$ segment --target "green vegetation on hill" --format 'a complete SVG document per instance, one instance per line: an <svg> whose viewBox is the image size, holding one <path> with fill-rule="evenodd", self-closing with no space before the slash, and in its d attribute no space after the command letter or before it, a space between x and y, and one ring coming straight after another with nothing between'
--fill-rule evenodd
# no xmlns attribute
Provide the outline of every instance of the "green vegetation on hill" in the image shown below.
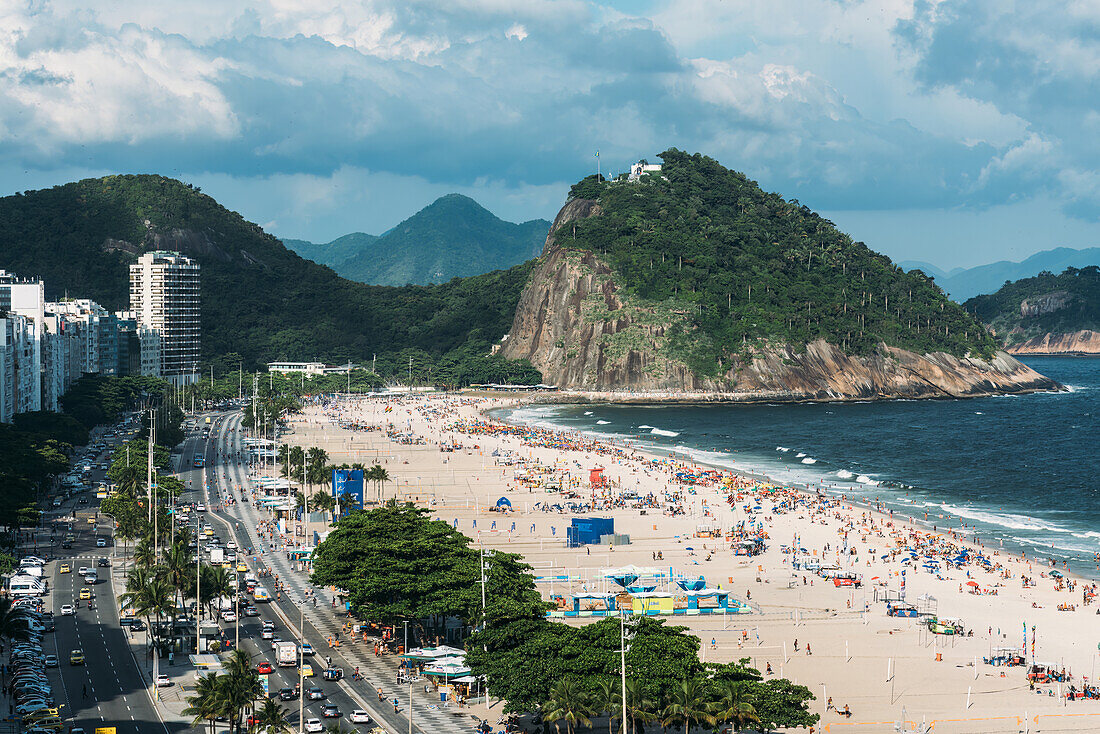
<svg viewBox="0 0 1100 734"><path fill-rule="evenodd" d="M731 358L764 343L785 343L799 346L821 338L855 354L870 354L881 342L920 353L943 351L958 355L991 355L997 345L980 323L951 301L921 272L905 273L888 259L836 229L834 225L798 202L762 191L756 183L709 158L672 149L664 153L661 174L646 174L637 183L597 181L592 175L572 188L572 198L598 198L603 214L567 224L556 236L563 246L591 250L609 264L626 295L651 304L664 304L666 310L683 317L669 336L672 353L701 374L714 374L728 367Z"/></svg>
<svg viewBox="0 0 1100 734"><path fill-rule="evenodd" d="M1070 333L1086 329L1100 330L1100 266L1093 265L1081 269L1070 267L1058 276L1046 270L1033 277L1006 283L993 294L977 296L966 301L962 306L985 323L998 334L1004 335L1009 346L1046 333Z"/></svg>
<svg viewBox="0 0 1100 734"><path fill-rule="evenodd" d="M303 256L330 266L343 277L365 283L380 285L393 285L443 283L455 277L465 277L480 274L492 269L512 267L539 255L551 223L540 219L517 224L501 220L471 198L458 194L450 194L440 198L379 237L358 233L350 234L326 244L315 244L299 240L283 240L286 245Z"/></svg>
<svg viewBox="0 0 1100 734"><path fill-rule="evenodd" d="M69 294L92 298L112 310L128 307L128 266L140 252L155 249L178 250L198 260L202 268L202 349L206 359L236 351L247 367L274 360L368 361L375 355L397 361L412 350L418 360L435 363L447 358L465 365L461 371L538 381L531 368L485 357L489 349L509 328L515 307L530 270L529 264L432 286L389 287L369 286L339 278L329 269L297 256L272 236L193 187L172 179L151 175L122 175L78 181L49 189L0 198L0 266L21 276L42 276L51 300Z"/></svg>

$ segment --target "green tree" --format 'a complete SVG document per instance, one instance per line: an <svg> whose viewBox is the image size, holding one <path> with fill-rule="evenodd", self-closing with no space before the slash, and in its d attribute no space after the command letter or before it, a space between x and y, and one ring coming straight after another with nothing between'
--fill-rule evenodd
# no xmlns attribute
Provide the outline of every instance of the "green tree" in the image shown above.
<svg viewBox="0 0 1100 734"><path fill-rule="evenodd" d="M551 689L550 697L545 706L542 713L544 720L551 722L565 721L567 734L572 734L574 727L578 725L590 726L588 696L578 684L568 679L564 679L557 682Z"/></svg>
<svg viewBox="0 0 1100 734"><path fill-rule="evenodd" d="M598 711L606 713L608 717L608 734L612 734L613 730L612 724L613 720L622 718L622 693L620 681L609 677L602 677L597 680L590 702L594 713Z"/></svg>
<svg viewBox="0 0 1100 734"><path fill-rule="evenodd" d="M738 682L726 680L716 684L714 705L713 709L714 719L718 722L731 724L736 732L746 725L760 722L755 709L748 700L748 689L755 686L755 683Z"/></svg>
<svg viewBox="0 0 1100 734"><path fill-rule="evenodd" d="M266 698L261 706L256 709L256 717L258 721L258 727L266 734L287 734L291 729L286 719L287 712L285 708L272 698Z"/></svg>

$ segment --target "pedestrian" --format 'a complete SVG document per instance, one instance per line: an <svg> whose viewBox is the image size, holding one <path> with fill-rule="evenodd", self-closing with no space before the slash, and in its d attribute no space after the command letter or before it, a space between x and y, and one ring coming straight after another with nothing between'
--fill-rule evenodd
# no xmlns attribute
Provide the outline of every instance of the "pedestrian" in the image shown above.
<svg viewBox="0 0 1100 734"><path fill-rule="evenodd" d="M394 708L394 712L395 714L399 713L399 702L397 698L394 698L393 701Z"/></svg>
<svg viewBox="0 0 1100 734"><path fill-rule="evenodd" d="M379 702L383 701L384 696L383 695L382 689L380 686L377 690L377 694Z"/></svg>

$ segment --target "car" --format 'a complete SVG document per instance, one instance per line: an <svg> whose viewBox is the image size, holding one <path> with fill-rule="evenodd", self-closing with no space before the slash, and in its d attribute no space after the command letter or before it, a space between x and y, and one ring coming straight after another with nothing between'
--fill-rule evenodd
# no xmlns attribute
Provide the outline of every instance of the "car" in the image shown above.
<svg viewBox="0 0 1100 734"><path fill-rule="evenodd" d="M165 674L161 674L156 677L155 683L157 687L167 687L172 685L172 682L169 677Z"/></svg>
<svg viewBox="0 0 1100 734"><path fill-rule="evenodd" d="M61 545L62 550L63 549L72 549L72 541L68 539L64 539Z"/></svg>
<svg viewBox="0 0 1100 734"><path fill-rule="evenodd" d="M313 677L314 673L312 666L307 663L303 663L300 670L300 675L303 677Z"/></svg>
<svg viewBox="0 0 1100 734"><path fill-rule="evenodd" d="M257 672L262 675L268 675L273 673L273 667L270 663L265 661L258 664L257 667Z"/></svg>
<svg viewBox="0 0 1100 734"><path fill-rule="evenodd" d="M62 506L62 502L61 498L55 498L53 501L52 506L55 508L59 508Z"/></svg>
<svg viewBox="0 0 1100 734"><path fill-rule="evenodd" d="M351 713L350 717L351 723L371 723L371 719L367 711L356 709Z"/></svg>
<svg viewBox="0 0 1100 734"><path fill-rule="evenodd" d="M298 691L297 687L286 687L280 689L278 692L278 696L281 701L288 701L296 699L298 696Z"/></svg>
<svg viewBox="0 0 1100 734"><path fill-rule="evenodd" d="M143 631L146 629L146 625L143 621L139 619L135 619L130 626L133 631Z"/></svg>
<svg viewBox="0 0 1100 734"><path fill-rule="evenodd" d="M261 631L261 639L272 640L274 636L274 629L265 627Z"/></svg>
<svg viewBox="0 0 1100 734"><path fill-rule="evenodd" d="M92 525L96 525L96 517L92 516L88 518L87 523L87 524Z"/></svg>
<svg viewBox="0 0 1100 734"><path fill-rule="evenodd" d="M342 716L337 705L333 704L327 704L322 707L322 717L327 718L338 718Z"/></svg>
<svg viewBox="0 0 1100 734"><path fill-rule="evenodd" d="M73 649L70 654L70 665L85 665L85 657L83 651L80 649Z"/></svg>
<svg viewBox="0 0 1100 734"><path fill-rule="evenodd" d="M90 600L92 597L91 591L88 587L84 587L80 589L78 596L78 600Z"/></svg>
<svg viewBox="0 0 1100 734"><path fill-rule="evenodd" d="M85 584L90 585L95 585L97 582L97 576L93 573L89 573L84 576L83 580Z"/></svg>
<svg viewBox="0 0 1100 734"><path fill-rule="evenodd" d="M99 559L98 560L97 565L100 567L110 567L111 563L109 558L104 557Z"/></svg>
<svg viewBox="0 0 1100 734"><path fill-rule="evenodd" d="M246 564L242 562L238 562L236 567L236 571L240 573L245 573L249 570Z"/></svg>
<svg viewBox="0 0 1100 734"><path fill-rule="evenodd" d="M244 616L253 617L259 616L259 611L257 607L250 605L245 608L244 612Z"/></svg>
<svg viewBox="0 0 1100 734"><path fill-rule="evenodd" d="M307 698L310 700L324 700L328 697L323 688L315 686L308 689L307 694Z"/></svg>
<svg viewBox="0 0 1100 734"><path fill-rule="evenodd" d="M86 575L89 569L85 566L82 566L78 568L78 575L82 576Z"/></svg>
<svg viewBox="0 0 1100 734"><path fill-rule="evenodd" d="M221 613L221 617L224 622L231 623L237 621L237 616L234 612L230 610L226 610Z"/></svg>
<svg viewBox="0 0 1100 734"><path fill-rule="evenodd" d="M311 644L308 642L301 642L301 651L302 655L313 655L315 651Z"/></svg>
<svg viewBox="0 0 1100 734"><path fill-rule="evenodd" d="M102 537L98 537L96 541L96 546L99 547L106 547L107 543L106 539Z"/></svg>
<svg viewBox="0 0 1100 734"><path fill-rule="evenodd" d="M59 667L59 662L57 656L52 654L46 656L44 660L45 667Z"/></svg>
<svg viewBox="0 0 1100 734"><path fill-rule="evenodd" d="M202 513L206 512L206 508L204 504L198 504L196 507L196 511Z"/></svg>
<svg viewBox="0 0 1100 734"><path fill-rule="evenodd" d="M317 718L308 718L305 723L306 732L312 734L316 734L324 731L324 726L321 720Z"/></svg>
<svg viewBox="0 0 1100 734"><path fill-rule="evenodd" d="M66 563L62 563L59 567L59 573L64 574L71 572L71 568L70 564Z"/></svg>

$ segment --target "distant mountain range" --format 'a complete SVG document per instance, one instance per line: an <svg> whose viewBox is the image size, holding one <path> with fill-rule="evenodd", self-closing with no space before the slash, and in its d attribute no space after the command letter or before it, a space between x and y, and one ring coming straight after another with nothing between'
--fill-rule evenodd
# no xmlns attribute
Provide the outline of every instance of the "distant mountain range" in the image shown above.
<svg viewBox="0 0 1100 734"><path fill-rule="evenodd" d="M301 256L330 267L341 276L364 283L378 285L431 284L513 266L537 256L541 251L551 223L541 218L518 224L501 220L471 198L458 194L450 194L442 197L380 236L354 232L324 244L286 238L282 242Z"/></svg>
<svg viewBox="0 0 1100 734"><path fill-rule="evenodd" d="M917 261L903 261L898 264L907 271L917 269L934 278L936 283L954 300L960 303L977 295L994 293L1007 282L1035 276L1042 272L1061 273L1068 267L1083 268L1092 265L1100 265L1100 247L1075 249L1061 247L1036 253L1021 262L1001 261L971 268L957 268L947 271L925 262Z"/></svg>

